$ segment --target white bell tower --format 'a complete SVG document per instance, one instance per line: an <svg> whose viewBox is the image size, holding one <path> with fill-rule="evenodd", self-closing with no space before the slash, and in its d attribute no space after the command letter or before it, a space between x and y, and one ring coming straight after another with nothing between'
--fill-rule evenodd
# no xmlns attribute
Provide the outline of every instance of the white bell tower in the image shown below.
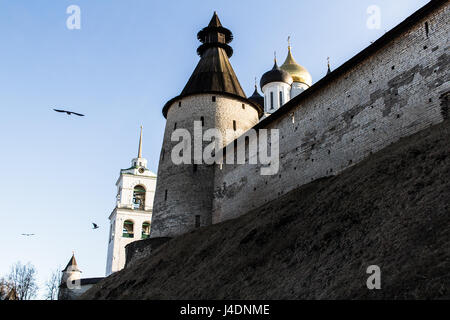
<svg viewBox="0 0 450 320"><path fill-rule="evenodd" d="M106 271L107 276L114 272L121 270L125 265L125 246L134 241L145 239L149 236L150 232L153 206L154 195L156 186L156 175L147 168L147 160L142 157L142 125L141 127L138 154L138 156L132 160L130 168L121 170L120 175L116 183L117 189L117 196L116 205L109 217L110 225Z"/></svg>

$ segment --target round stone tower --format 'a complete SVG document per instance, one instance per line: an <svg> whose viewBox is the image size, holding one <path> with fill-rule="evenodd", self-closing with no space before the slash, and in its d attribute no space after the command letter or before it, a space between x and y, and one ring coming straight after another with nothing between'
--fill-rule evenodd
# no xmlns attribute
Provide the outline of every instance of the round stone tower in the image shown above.
<svg viewBox="0 0 450 320"><path fill-rule="evenodd" d="M163 108L163 114L167 119L158 170L158 178L155 194L151 233L150 238L177 236L199 227L211 224L212 216L212 206L214 187L214 167L220 164L206 164L202 161L194 160L194 150L204 150L205 146L210 145L211 141L203 142L200 136L200 146L193 141L198 141L194 135L194 122L196 122L196 135L199 131L202 135L206 130L215 128L219 130L222 136L219 146L223 147L227 145L241 134L257 124L263 112L262 108L256 103L247 99L229 61L233 51L229 44L233 38L232 32L222 26L215 12L209 25L200 31L197 36L198 40L203 44L196 50L201 59L180 95L167 102ZM174 138L172 134L182 128L191 135L190 141L185 142L190 145L189 163L175 164L172 157L172 150L179 142L179 138Z"/></svg>

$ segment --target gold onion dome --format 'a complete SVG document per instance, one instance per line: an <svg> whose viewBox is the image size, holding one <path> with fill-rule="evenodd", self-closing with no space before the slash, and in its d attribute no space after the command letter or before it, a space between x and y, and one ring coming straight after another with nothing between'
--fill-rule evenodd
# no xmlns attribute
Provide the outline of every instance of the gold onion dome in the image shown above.
<svg viewBox="0 0 450 320"><path fill-rule="evenodd" d="M284 63L280 68L281 69L288 72L292 77L295 83L296 82L303 83L309 86L313 85L312 84L312 78L310 74L307 70L307 69L298 64L293 57L291 52L291 48L292 47L288 46L288 54L286 59Z"/></svg>

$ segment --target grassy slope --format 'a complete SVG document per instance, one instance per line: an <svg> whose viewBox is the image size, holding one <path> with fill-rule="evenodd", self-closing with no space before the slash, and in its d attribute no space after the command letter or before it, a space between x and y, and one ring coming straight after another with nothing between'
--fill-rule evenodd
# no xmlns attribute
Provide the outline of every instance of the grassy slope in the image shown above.
<svg viewBox="0 0 450 320"><path fill-rule="evenodd" d="M84 299L331 299L354 298L450 298L450 123L448 121L402 140L375 154L363 162L347 170L338 176L315 181L235 220L200 229L170 241L151 257L142 259L141 263L110 276L85 294ZM366 288L366 268L373 264L380 265L382 273L382 290L371 291Z"/></svg>

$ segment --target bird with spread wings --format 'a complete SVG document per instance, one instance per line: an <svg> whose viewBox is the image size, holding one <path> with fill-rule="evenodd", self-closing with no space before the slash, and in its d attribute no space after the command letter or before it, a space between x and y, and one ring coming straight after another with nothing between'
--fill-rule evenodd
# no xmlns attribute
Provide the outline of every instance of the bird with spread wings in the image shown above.
<svg viewBox="0 0 450 320"><path fill-rule="evenodd" d="M64 110L58 109L53 109L54 111L62 113L67 113L69 115L73 114L81 117L86 116L83 114L78 113L71 111Z"/></svg>

